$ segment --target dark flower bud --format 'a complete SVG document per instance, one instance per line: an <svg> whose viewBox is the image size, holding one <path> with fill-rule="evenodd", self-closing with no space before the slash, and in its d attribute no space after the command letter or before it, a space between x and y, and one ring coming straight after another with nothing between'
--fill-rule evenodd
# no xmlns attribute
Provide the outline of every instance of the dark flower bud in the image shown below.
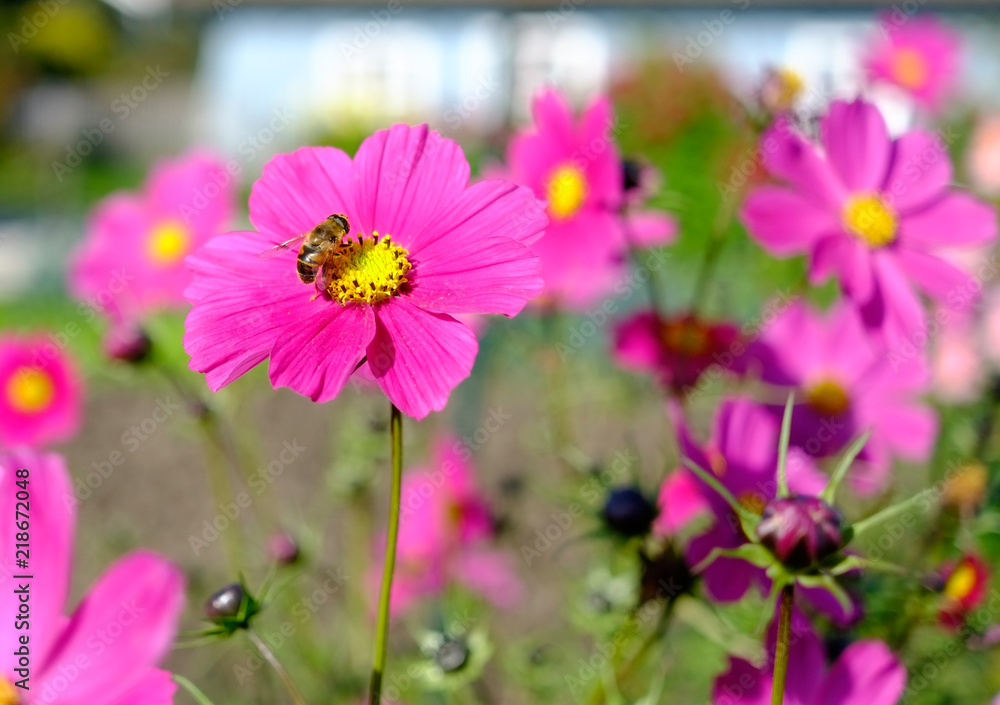
<svg viewBox="0 0 1000 705"><path fill-rule="evenodd" d="M291 565L297 562L301 556L299 546L291 535L282 532L274 535L268 540L267 549L269 556L277 563L284 566Z"/></svg>
<svg viewBox="0 0 1000 705"><path fill-rule="evenodd" d="M238 615L245 598L245 594L241 585L235 583L221 589L210 597L206 603L204 611L207 617L214 620L236 617Z"/></svg>
<svg viewBox="0 0 1000 705"><path fill-rule="evenodd" d="M843 518L837 510L819 498L803 496L772 499L765 507L757 531L760 543L766 547L787 567L793 570L803 570L817 564L837 552L844 543Z"/></svg>
<svg viewBox="0 0 1000 705"><path fill-rule="evenodd" d="M625 191L631 191L638 188L641 184L641 179L643 166L637 161L633 159L625 159L623 162L623 185Z"/></svg>
<svg viewBox="0 0 1000 705"><path fill-rule="evenodd" d="M693 577L685 560L674 548L669 546L653 559L644 553L640 553L642 568L640 588L640 602L644 603L655 600L671 601L683 594L689 592L693 584Z"/></svg>
<svg viewBox="0 0 1000 705"><path fill-rule="evenodd" d="M437 665L446 673L451 673L461 670L467 663L469 659L470 653L468 646L464 640L449 637L444 640L435 652L434 659Z"/></svg>
<svg viewBox="0 0 1000 705"><path fill-rule="evenodd" d="M608 496L602 511L602 517L608 527L620 535L628 537L642 536L648 533L658 513L656 505L643 495L641 491L633 487L625 487L612 490Z"/></svg>
<svg viewBox="0 0 1000 705"><path fill-rule="evenodd" d="M151 341L144 331L136 325L120 324L112 327L105 336L103 343L103 348L106 355L112 359L122 362L135 364L141 362L147 358L151 350Z"/></svg>

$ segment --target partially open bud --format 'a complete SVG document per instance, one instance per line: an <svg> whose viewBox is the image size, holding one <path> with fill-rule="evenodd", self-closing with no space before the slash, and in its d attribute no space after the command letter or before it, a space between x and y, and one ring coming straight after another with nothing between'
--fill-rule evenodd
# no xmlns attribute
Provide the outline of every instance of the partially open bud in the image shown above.
<svg viewBox="0 0 1000 705"><path fill-rule="evenodd" d="M234 583L223 588L211 596L205 604L204 613L210 619L231 618L237 616L244 600L245 594L241 585Z"/></svg>
<svg viewBox="0 0 1000 705"><path fill-rule="evenodd" d="M279 564L284 566L291 565L297 562L301 556L301 553L298 545L292 536L287 533L282 532L271 536L267 544L267 551L272 560Z"/></svg>
<svg viewBox="0 0 1000 705"><path fill-rule="evenodd" d="M757 531L759 541L773 553L783 565L793 570L802 570L814 566L837 552L844 545L843 517L836 509L817 497L794 496L773 499L765 507Z"/></svg>
<svg viewBox="0 0 1000 705"><path fill-rule="evenodd" d="M644 553L640 553L640 557L642 566L640 596L640 602L645 603L654 600L672 601L682 594L689 592L693 583L693 577L683 556L671 546L667 546L656 558L651 558Z"/></svg>
<svg viewBox="0 0 1000 705"><path fill-rule="evenodd" d="M144 331L139 327L134 325L122 323L113 326L106 334L103 341L103 348L106 355L115 360L128 363L139 363L148 357L151 349L151 341Z"/></svg>
<svg viewBox="0 0 1000 705"><path fill-rule="evenodd" d="M634 487L615 488L609 493L602 512L602 517L608 527L620 534L627 537L641 536L648 533L658 513L657 507L638 489Z"/></svg>

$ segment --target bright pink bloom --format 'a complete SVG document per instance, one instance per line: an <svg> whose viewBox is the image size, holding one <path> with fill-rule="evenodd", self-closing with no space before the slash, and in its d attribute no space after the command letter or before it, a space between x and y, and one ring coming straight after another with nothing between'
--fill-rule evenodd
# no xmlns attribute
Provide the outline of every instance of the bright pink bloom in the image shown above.
<svg viewBox="0 0 1000 705"><path fill-rule="evenodd" d="M768 502L776 496L776 473L780 422L768 410L745 398L734 398L723 401L716 415L711 438L703 446L694 440L676 403L671 403L669 410L677 428L682 454L703 468L715 473L719 481L748 510L760 514ZM747 539L733 510L713 489L692 475L714 515L712 526L689 543L685 554L688 564L695 567L706 559L715 548L731 549L745 544ZM741 599L753 585L767 592L771 584L763 570L741 559L717 558L701 572L706 593L717 602L732 602ZM826 484L826 477L818 471L808 456L792 447L788 460L788 482L792 492L807 495L817 495ZM826 590L810 588L801 590L803 596L839 623L848 623L859 615L857 608L847 613Z"/></svg>
<svg viewBox="0 0 1000 705"><path fill-rule="evenodd" d="M647 247L668 243L676 234L676 224L668 215L655 212L637 212L629 216L627 226L620 213L626 202L624 167L614 140L614 118L609 98L599 97L583 113L578 123L563 96L553 89L537 94L533 104L534 127L515 136L508 147L507 163L512 179L531 188L547 205L549 224L545 238L534 247L541 258L546 297L554 304L579 309L612 292L625 273L629 246Z"/></svg>
<svg viewBox="0 0 1000 705"><path fill-rule="evenodd" d="M792 625L793 646L790 650L784 701L790 705L894 705L901 699L906 682L906 669L885 643L870 639L856 641L846 648L829 668L823 645L804 617L794 613ZM770 705L772 696L772 678L776 630L772 623L767 663L761 668L741 659L731 658L728 671L717 679L714 686L712 700L714 705Z"/></svg>
<svg viewBox="0 0 1000 705"><path fill-rule="evenodd" d="M794 304L767 328L756 349L762 361L761 378L768 383L796 387L798 403L793 417L791 442L811 455L821 457L836 454L868 428L873 434L858 458L862 461L851 478L856 491L869 493L884 487L893 458L898 457L913 461L927 460L933 448L937 432L937 416L931 407L918 400L929 388L929 373L920 349L911 348L912 356L880 350L873 345L853 307L841 301L825 314L814 311L802 303ZM777 419L784 404L772 407Z"/></svg>
<svg viewBox="0 0 1000 705"><path fill-rule="evenodd" d="M354 159L336 148L306 148L272 159L250 196L250 217L260 232L236 232L216 237L187 260L195 279L185 294L195 306L187 317L185 343L192 369L206 373L209 388L219 390L270 356L269 375L274 387L286 386L321 403L335 398L358 366L365 362L382 390L401 411L418 419L444 407L452 389L469 375L478 349L474 334L451 314L485 313L515 316L542 289L538 259L527 245L542 235L547 219L530 190L497 179L468 186L469 166L459 146L425 127L394 126L365 140ZM260 259L260 252L309 231L337 212L347 216L351 229L336 262L322 269L331 279L329 291L301 282L296 272L297 246L278 257Z"/></svg>
<svg viewBox="0 0 1000 705"><path fill-rule="evenodd" d="M489 546L495 534L493 518L486 500L475 485L473 468L468 461L470 454L466 446L456 439L446 438L437 443L432 466L408 470L403 481L399 539L397 546L396 570L392 589L391 608L394 613L406 611L421 598L438 595L453 581L457 581L500 607L510 607L520 599L523 589L507 554ZM375 568L370 581L377 585L381 577L381 568Z"/></svg>
<svg viewBox="0 0 1000 705"><path fill-rule="evenodd" d="M709 323L690 313L664 318L653 312L640 312L621 322L615 329L614 351L616 360L624 367L654 374L660 384L671 389L676 394L682 394L691 390L708 368L732 357L730 350L740 337L736 326L724 323Z"/></svg>
<svg viewBox="0 0 1000 705"><path fill-rule="evenodd" d="M661 485L657 501L659 512L653 524L653 534L660 537L669 537L677 534L701 518L710 516L711 507L704 497L700 485L688 471L680 470L670 474Z"/></svg>
<svg viewBox="0 0 1000 705"><path fill-rule="evenodd" d="M958 35L934 16L926 14L898 21L893 13L885 13L878 18L879 35L875 39L865 59L865 65L870 79L895 85L913 97L916 102L931 110L937 109L951 91L959 72L960 42Z"/></svg>
<svg viewBox="0 0 1000 705"><path fill-rule="evenodd" d="M159 162L151 169L142 193L121 192L110 195L99 203L91 214L85 239L72 259L68 285L74 296L97 310L103 311L114 321L133 321L152 310L184 307L183 293L192 278L183 263L186 256L231 225L235 202L235 179L216 158L204 153L194 152L175 159Z"/></svg>
<svg viewBox="0 0 1000 705"><path fill-rule="evenodd" d="M750 193L741 216L752 236L768 251L779 257L809 254L811 281L820 282L835 274L847 295L860 307L867 327L878 328L887 320L894 324L890 333L912 339L923 331L923 309L914 286L936 300L978 289L967 274L938 256L944 247L972 248L993 242L997 234L994 208L951 186L952 170L946 147L930 132L914 130L893 141L887 134L884 118L874 106L859 100L853 103L834 102L820 125L821 146L813 144L781 118L762 138L764 161L770 172L786 184L761 186Z"/></svg>
<svg viewBox="0 0 1000 705"><path fill-rule="evenodd" d="M19 690L24 705L134 705L138 703L169 705L176 687L169 674L155 667L171 650L184 599L184 577L172 564L151 552L139 551L119 559L93 585L69 618L63 613L70 585L73 535L75 530L75 493L61 456L27 451L0 454L0 506L12 522L0 531L3 546L0 560L5 577L25 572L15 566L15 528L13 522L19 469L29 468L27 483L31 513L30 552L30 574L34 574L29 631L33 668L29 694ZM7 702L14 693L12 684L19 680L13 648L4 650L0 675L0 701ZM0 607L13 616L17 611L17 597L9 580L0 594ZM4 621L0 629L5 644L15 644L18 634L13 619Z"/></svg>
<svg viewBox="0 0 1000 705"><path fill-rule="evenodd" d="M82 419L82 383L70 358L47 336L37 335L26 339L0 334L0 447L39 446L67 440L78 432Z"/></svg>

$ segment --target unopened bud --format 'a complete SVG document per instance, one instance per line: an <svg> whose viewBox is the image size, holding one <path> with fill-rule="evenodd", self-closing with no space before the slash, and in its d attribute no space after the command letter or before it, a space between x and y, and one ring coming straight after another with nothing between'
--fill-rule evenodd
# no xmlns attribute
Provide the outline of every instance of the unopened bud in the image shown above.
<svg viewBox="0 0 1000 705"><path fill-rule="evenodd" d="M772 499L765 507L757 528L758 540L773 553L783 565L793 570L803 570L815 565L837 552L843 546L843 517L835 508L817 497L801 496Z"/></svg>
<svg viewBox="0 0 1000 705"><path fill-rule="evenodd" d="M602 516L607 526L620 535L628 537L642 536L649 532L652 524L658 514L658 509L639 489L632 487L615 488L609 493L602 512Z"/></svg>

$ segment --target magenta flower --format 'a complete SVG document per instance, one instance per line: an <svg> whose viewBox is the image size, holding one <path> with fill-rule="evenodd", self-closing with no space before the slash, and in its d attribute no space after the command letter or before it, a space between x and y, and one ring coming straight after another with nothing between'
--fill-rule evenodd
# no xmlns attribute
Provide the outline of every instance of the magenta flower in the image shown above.
<svg viewBox="0 0 1000 705"><path fill-rule="evenodd" d="M510 607L519 600L523 590L507 554L489 546L495 534L493 518L485 499L475 484L473 468L468 461L470 453L462 443L452 438L445 438L437 442L432 465L408 470L403 481L399 539L391 601L392 613L404 612L422 598L439 595L451 582L458 582L500 607ZM381 580L381 570L377 568L369 577L374 586Z"/></svg>
<svg viewBox="0 0 1000 705"><path fill-rule="evenodd" d="M40 446L67 440L78 432L82 421L82 383L68 355L55 344L51 338L38 335L24 338L0 334L0 447L29 446Z"/></svg>
<svg viewBox="0 0 1000 705"><path fill-rule="evenodd" d="M676 223L665 214L646 211L630 214L627 224L620 214L626 203L624 166L614 140L614 120L611 103L606 97L599 97L583 113L578 123L564 98L554 89L537 94L533 104L534 129L519 133L511 141L506 155L512 180L530 187L547 205L549 224L545 238L534 247L541 259L546 298L557 305L579 309L612 292L626 271L626 257L629 246L646 247L663 244L672 240L676 231Z"/></svg>
<svg viewBox="0 0 1000 705"><path fill-rule="evenodd" d="M184 578L173 565L151 552L139 551L119 559L96 581L69 618L63 612L70 586L73 536L75 529L75 502L70 478L61 456L25 451L0 454L0 504L11 521L0 533L3 543L1 557L4 578L0 602L12 619L4 621L0 633L10 648L4 650L0 683L0 702L57 705L132 705L136 703L169 704L176 688L169 674L155 667L171 650L184 599ZM17 579L6 577L25 573L15 565L15 503L19 480L28 486L31 521L29 547L32 598L29 629L17 631L13 617L18 611L18 596L13 592ZM29 692L14 689L22 678L14 651L19 635L29 635L32 667ZM18 471L27 468L29 477L18 476Z"/></svg>
<svg viewBox="0 0 1000 705"><path fill-rule="evenodd" d="M820 282L835 274L847 295L860 307L867 327L878 328L887 320L894 325L892 332L911 337L923 328L923 310L914 286L935 300L961 299L978 288L967 274L938 256L944 247L974 248L996 240L996 215L992 207L950 186L953 174L946 149L935 135L916 129L895 140L889 138L883 117L875 107L862 101L833 103L820 128L821 146L814 145L781 118L765 135L762 142L765 166L784 184L760 186L749 195L741 216L751 235L774 256L810 255L810 280Z"/></svg>
<svg viewBox="0 0 1000 705"><path fill-rule="evenodd" d="M766 409L746 398L732 398L722 402L715 418L712 436L704 446L694 440L676 403L671 403L670 412L677 428L682 454L699 466L714 473L721 484L749 511L760 514L777 493L775 478L778 456L779 420ZM699 478L694 478L711 510L713 521L709 529L692 540L685 551L688 565L698 566L716 549L734 549L748 542L738 517L726 501ZM719 556L700 573L707 595L718 602L732 602L741 599L753 585L767 592L772 584L763 570L742 559ZM826 477L816 469L809 457L793 448L788 457L788 480L791 491L796 494L817 495L826 485ZM847 614L831 593L819 588L799 589L800 594L839 623L848 623L859 615L857 608Z"/></svg>
<svg viewBox="0 0 1000 705"><path fill-rule="evenodd" d="M425 127L396 126L365 139L354 160L335 148L306 148L272 159L250 196L250 217L260 232L236 232L216 237L187 260L195 279L185 294L195 306L188 316L184 341L192 369L205 373L210 389L219 390L270 356L269 375L274 387L286 386L321 403L335 398L355 370L365 362L383 392L405 413L418 419L444 407L452 389L470 373L478 348L474 334L451 314L476 313L515 315L542 289L538 259L527 245L542 235L547 219L530 190L497 179L468 186L469 166L459 146ZM347 217L351 231L323 272L327 288L302 282L296 271L297 245L278 257L260 259L261 252L310 230L337 212Z"/></svg>
<svg viewBox="0 0 1000 705"><path fill-rule="evenodd" d="M805 618L794 612L784 702L796 705L894 705L901 699L906 681L906 669L885 643L870 639L855 641L828 667L823 645ZM731 658L728 670L715 681L712 697L713 705L770 705L772 696L772 674L776 629L771 625L767 663L760 668L742 659Z"/></svg>
<svg viewBox="0 0 1000 705"><path fill-rule="evenodd" d="M878 18L880 35L874 40L864 61L870 80L894 85L906 92L918 103L931 110L939 108L952 89L959 71L960 41L956 33L932 15L922 14L917 17L906 17L899 22L892 13L885 13Z"/></svg>
<svg viewBox="0 0 1000 705"><path fill-rule="evenodd" d="M682 469L671 473L661 485L657 499L658 513L652 527L654 536L663 537L671 537L683 531L711 513L711 508L704 496L697 480L688 472Z"/></svg>
<svg viewBox="0 0 1000 705"><path fill-rule="evenodd" d="M725 323L709 323L690 313L663 318L654 312L647 311L635 314L617 325L614 335L614 355L619 364L626 368L652 373L660 384L670 389L676 394L684 394L694 388L702 374L713 365L717 365L739 339L739 331L735 326Z"/></svg>
<svg viewBox="0 0 1000 705"><path fill-rule="evenodd" d="M929 457L937 435L937 417L932 408L918 400L928 389L931 376L920 352L908 359L887 354L873 345L854 308L841 301L825 314L813 311L805 304L795 303L768 327L755 348L762 361L761 376L763 381L796 388L797 403L792 420L791 443L813 456L823 457L835 454L868 429L872 431L871 437L859 456L861 462L852 474L852 483L856 491L867 493L884 488L893 458L921 461ZM782 408L777 405L771 407L776 419L780 419Z"/></svg>
<svg viewBox="0 0 1000 705"><path fill-rule="evenodd" d="M150 171L142 193L119 192L101 200L91 214L85 239L72 259L68 286L75 297L109 316L113 322L134 321L153 310L185 306L183 292L192 279L184 264L185 257L231 225L234 211L235 179L217 159L205 153L194 152L172 160L158 162Z"/></svg>

